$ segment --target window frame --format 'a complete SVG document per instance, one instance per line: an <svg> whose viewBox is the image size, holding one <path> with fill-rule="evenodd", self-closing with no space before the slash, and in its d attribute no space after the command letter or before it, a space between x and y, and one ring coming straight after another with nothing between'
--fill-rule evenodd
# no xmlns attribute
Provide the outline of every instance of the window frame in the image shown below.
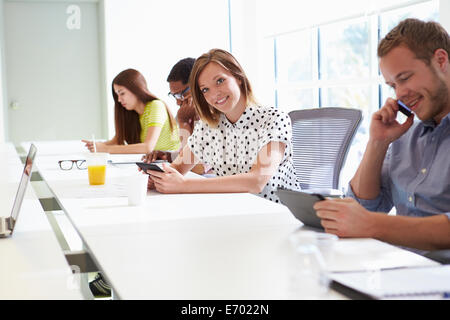
<svg viewBox="0 0 450 320"><path fill-rule="evenodd" d="M276 107L281 108L286 111L291 111L288 106L280 105L280 91L313 89L313 104L311 107L326 107L324 96L326 90L330 88L359 86L364 85L369 87L368 106L341 106L344 107L354 107L362 109L367 108L368 112L371 113L382 107L384 95L386 91L383 92L385 84L378 65L378 58L376 54L378 43L381 39L382 27L382 16L397 11L409 11L414 7L426 4L437 6L437 12L439 17L439 2L436 0L426 0L422 1L413 1L367 14L339 19L334 21L326 22L315 26L302 28L295 31L272 35L267 37L273 41L274 73L273 87ZM321 46L321 32L322 28L331 26L335 24L343 25L351 25L360 22L366 22L368 27L369 65L369 74L366 76L347 79L327 80L322 79L321 64L320 57L323 49ZM313 81L286 82L280 81L278 63L278 55L279 57L277 42L280 37L287 36L303 32L310 32L311 36L313 72Z"/></svg>

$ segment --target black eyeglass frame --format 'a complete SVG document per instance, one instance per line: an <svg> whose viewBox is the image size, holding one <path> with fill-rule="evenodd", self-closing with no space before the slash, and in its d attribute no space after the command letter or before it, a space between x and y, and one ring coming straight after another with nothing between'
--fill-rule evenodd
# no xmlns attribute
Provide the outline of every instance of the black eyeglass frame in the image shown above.
<svg viewBox="0 0 450 320"><path fill-rule="evenodd" d="M183 101L185 97L184 96L190 89L189 85L188 87L187 87L180 93L174 93L170 92L169 91L168 96L171 96L177 100L179 100Z"/></svg>
<svg viewBox="0 0 450 320"><path fill-rule="evenodd" d="M77 169L81 170L85 170L88 168L86 167L82 167L86 162L86 160L81 160L81 159L79 160L59 160L58 162L60 169L66 171L71 170L73 169L73 165L75 162ZM65 168L62 165L63 162L71 162L71 165L69 169L69 167Z"/></svg>

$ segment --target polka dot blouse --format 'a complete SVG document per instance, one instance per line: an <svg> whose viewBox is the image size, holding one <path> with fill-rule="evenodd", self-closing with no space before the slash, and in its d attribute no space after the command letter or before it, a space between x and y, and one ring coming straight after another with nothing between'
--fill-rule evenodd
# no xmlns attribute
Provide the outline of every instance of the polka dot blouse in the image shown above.
<svg viewBox="0 0 450 320"><path fill-rule="evenodd" d="M210 165L217 176L226 176L249 172L256 160L259 151L270 142L283 142L286 146L284 156L276 174L272 177L259 195L264 198L278 203L279 199L275 192L279 187L292 190L300 190L300 185L296 177L292 159L292 130L290 118L287 114L275 108L248 107L235 124L229 122L225 115L221 114L218 127L213 128L203 121L197 121L193 133L189 138L188 144L192 152L201 162Z"/></svg>

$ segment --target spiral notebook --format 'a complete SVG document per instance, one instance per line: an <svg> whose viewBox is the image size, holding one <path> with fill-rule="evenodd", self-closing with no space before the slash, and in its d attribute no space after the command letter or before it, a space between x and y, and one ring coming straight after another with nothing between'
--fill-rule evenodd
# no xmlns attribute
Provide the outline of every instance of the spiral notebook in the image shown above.
<svg viewBox="0 0 450 320"><path fill-rule="evenodd" d="M371 299L387 299L434 298L438 299L443 298L448 298L450 293L450 265L441 265L439 266L427 267L405 268L352 272L334 273L330 273L331 287L336 290L351 298L362 299L366 298Z"/></svg>

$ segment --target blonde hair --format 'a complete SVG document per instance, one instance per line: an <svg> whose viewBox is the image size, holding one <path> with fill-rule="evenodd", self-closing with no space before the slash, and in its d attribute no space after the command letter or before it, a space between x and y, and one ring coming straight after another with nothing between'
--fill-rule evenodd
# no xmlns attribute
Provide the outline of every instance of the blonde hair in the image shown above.
<svg viewBox="0 0 450 320"><path fill-rule="evenodd" d="M201 120L213 127L217 127L221 112L208 104L201 91L198 84L198 77L207 65L212 62L216 63L232 74L234 78L235 78L241 82L240 86L241 92L244 96L247 105L257 105L250 83L243 69L236 59L227 51L220 49L211 49L210 51L200 56L196 61L191 72L189 80L189 84L195 108Z"/></svg>

